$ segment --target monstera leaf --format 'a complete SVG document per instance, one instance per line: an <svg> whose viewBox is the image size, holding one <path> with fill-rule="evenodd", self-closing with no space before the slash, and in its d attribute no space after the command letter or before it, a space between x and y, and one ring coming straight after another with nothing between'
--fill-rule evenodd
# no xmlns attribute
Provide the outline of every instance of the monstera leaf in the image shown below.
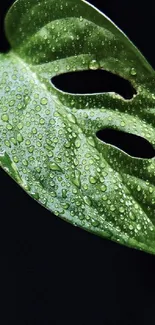
<svg viewBox="0 0 155 325"><path fill-rule="evenodd" d="M103 14L87 2L80 0L18 0L13 5L7 15L5 22L5 30L12 49L8 54L0 54L0 165L27 193L56 215L73 224L83 228L100 236L106 237L125 245L141 249L155 254L155 158L146 159L133 157L112 145L103 142L96 135L98 131L108 128L125 132L143 137L155 148L155 72L138 50L120 30ZM72 94L58 89L50 80L54 77L63 73L97 69L103 69L128 80L135 89L135 93L131 99L126 99L114 92L86 94Z"/></svg>

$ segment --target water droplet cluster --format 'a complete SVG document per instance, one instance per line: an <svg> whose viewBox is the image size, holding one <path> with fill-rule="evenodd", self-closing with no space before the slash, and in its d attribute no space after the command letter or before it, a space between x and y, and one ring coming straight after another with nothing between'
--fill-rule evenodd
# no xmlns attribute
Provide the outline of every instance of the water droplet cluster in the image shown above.
<svg viewBox="0 0 155 325"><path fill-rule="evenodd" d="M135 57L135 50L130 43L124 42L124 37L111 22L84 2L58 0L57 2L42 0L37 2L33 0L29 2L20 1L24 5L21 10L20 2L16 2L8 15L7 32L15 53L0 56L0 134L1 138L0 147L0 164L31 196L57 215L79 226L122 243L152 251L151 245L155 242L155 189L154 185L155 175L155 159L136 159L110 145L101 142L96 136L96 132L103 128L109 127L142 136L148 140L155 147L154 109L155 99L155 81L152 76L150 80L151 71L149 65L143 63L143 59L140 54ZM69 71L76 71L86 69L95 70L101 68L108 70L130 80L137 90L137 95L131 100L124 100L114 93L86 95L66 94L54 88L50 81L52 76ZM16 28L16 21L10 18L19 12L19 29Z"/></svg>

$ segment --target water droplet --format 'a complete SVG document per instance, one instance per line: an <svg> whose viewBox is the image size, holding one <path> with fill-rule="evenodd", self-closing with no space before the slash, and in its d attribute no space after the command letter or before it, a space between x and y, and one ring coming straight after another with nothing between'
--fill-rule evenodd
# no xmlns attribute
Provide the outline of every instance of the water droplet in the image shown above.
<svg viewBox="0 0 155 325"><path fill-rule="evenodd" d="M28 166L28 162L25 158L24 160L23 158L22 163L24 166Z"/></svg>
<svg viewBox="0 0 155 325"><path fill-rule="evenodd" d="M136 68L131 68L130 73L132 76L136 76L137 74L137 73L135 69Z"/></svg>
<svg viewBox="0 0 155 325"><path fill-rule="evenodd" d="M100 223L98 222L100 221L92 219L91 223L93 227L98 227Z"/></svg>
<svg viewBox="0 0 155 325"><path fill-rule="evenodd" d="M20 111L23 107L23 106L20 102L17 106L17 107Z"/></svg>
<svg viewBox="0 0 155 325"><path fill-rule="evenodd" d="M65 198L67 197L67 191L68 190L64 189L62 191L62 197Z"/></svg>
<svg viewBox="0 0 155 325"><path fill-rule="evenodd" d="M36 171L37 173L41 173L41 168L40 167L36 167Z"/></svg>
<svg viewBox="0 0 155 325"><path fill-rule="evenodd" d="M19 131L20 130L23 128L23 124L22 123L18 123L17 128L18 126Z"/></svg>
<svg viewBox="0 0 155 325"><path fill-rule="evenodd" d="M65 148L70 148L71 147L71 143L68 141L64 144Z"/></svg>
<svg viewBox="0 0 155 325"><path fill-rule="evenodd" d="M11 107L14 106L15 102L16 101L11 100L9 103L10 108Z"/></svg>
<svg viewBox="0 0 155 325"><path fill-rule="evenodd" d="M31 192L31 196L36 200L39 200L39 193L37 192Z"/></svg>
<svg viewBox="0 0 155 325"><path fill-rule="evenodd" d="M113 213L115 210L115 209L114 205L112 205L111 204L110 209Z"/></svg>
<svg viewBox="0 0 155 325"><path fill-rule="evenodd" d="M96 70L99 69L100 65L99 64L96 60L92 60L89 64L89 68L92 70Z"/></svg>
<svg viewBox="0 0 155 325"><path fill-rule="evenodd" d="M18 159L15 155L13 158L13 161L16 163L18 163L19 160Z"/></svg>
<svg viewBox="0 0 155 325"><path fill-rule="evenodd" d="M39 122L42 126L43 125L45 124L45 121L42 117Z"/></svg>
<svg viewBox="0 0 155 325"><path fill-rule="evenodd" d="M47 105L48 101L47 98L43 97L40 102L42 105Z"/></svg>
<svg viewBox="0 0 155 325"><path fill-rule="evenodd" d="M75 124L76 122L76 120L73 114L68 114L68 119L70 122Z"/></svg>
<svg viewBox="0 0 155 325"><path fill-rule="evenodd" d="M52 180L50 183L51 188L52 187L56 186L55 185L55 184Z"/></svg>
<svg viewBox="0 0 155 325"><path fill-rule="evenodd" d="M41 111L41 108L38 104L35 108L35 109L37 112Z"/></svg>
<svg viewBox="0 0 155 325"><path fill-rule="evenodd" d="M102 185L100 189L101 189L102 192L105 192L107 190L107 186L106 185Z"/></svg>
<svg viewBox="0 0 155 325"><path fill-rule="evenodd" d="M125 211L124 207L120 207L119 209L120 213L124 213Z"/></svg>
<svg viewBox="0 0 155 325"><path fill-rule="evenodd" d="M83 184L84 191L85 190L89 189L88 188L88 185L87 184Z"/></svg>
<svg viewBox="0 0 155 325"><path fill-rule="evenodd" d="M69 208L69 204L67 203L62 203L62 207L66 210Z"/></svg>
<svg viewBox="0 0 155 325"><path fill-rule="evenodd" d="M30 146L29 148L28 146L28 151L29 153L33 153L34 149L34 146Z"/></svg>
<svg viewBox="0 0 155 325"><path fill-rule="evenodd" d="M49 166L51 170L56 171L62 171L61 167L57 164L53 162L52 164L51 162Z"/></svg>
<svg viewBox="0 0 155 325"><path fill-rule="evenodd" d="M136 219L135 215L134 215L130 212L129 211L129 216L131 220L135 221Z"/></svg>
<svg viewBox="0 0 155 325"><path fill-rule="evenodd" d="M13 128L11 124L7 124L7 126L6 126L8 130L12 130L12 128Z"/></svg>
<svg viewBox="0 0 155 325"><path fill-rule="evenodd" d="M28 139L26 139L25 143L26 145L30 145L31 143L32 142Z"/></svg>
<svg viewBox="0 0 155 325"><path fill-rule="evenodd" d="M141 186L139 184L137 187L137 191L140 192L141 190Z"/></svg>
<svg viewBox="0 0 155 325"><path fill-rule="evenodd" d="M155 101L155 94L153 92L152 97Z"/></svg>
<svg viewBox="0 0 155 325"><path fill-rule="evenodd" d="M32 131L33 134L36 134L37 133L37 129L35 128L33 128Z"/></svg>
<svg viewBox="0 0 155 325"><path fill-rule="evenodd" d="M6 112L8 109L8 107L4 106L2 108L3 112Z"/></svg>
<svg viewBox="0 0 155 325"><path fill-rule="evenodd" d="M86 205L91 206L91 201L89 197L88 196L84 196L83 199L86 204Z"/></svg>
<svg viewBox="0 0 155 325"><path fill-rule="evenodd" d="M137 226L138 231L139 230L141 230L141 225L139 223Z"/></svg>
<svg viewBox="0 0 155 325"><path fill-rule="evenodd" d="M22 142L23 141L23 137L19 132L17 135L17 140L18 142Z"/></svg>
<svg viewBox="0 0 155 325"><path fill-rule="evenodd" d="M91 145L93 147L95 147L95 143L93 138L91 137L90 136L87 140L90 146Z"/></svg>
<svg viewBox="0 0 155 325"><path fill-rule="evenodd" d="M97 179L95 177L91 176L90 175L89 180L91 184L95 184L97 181Z"/></svg>
<svg viewBox="0 0 155 325"><path fill-rule="evenodd" d="M9 116L6 114L2 114L1 118L3 122L7 122L9 120Z"/></svg>
<svg viewBox="0 0 155 325"><path fill-rule="evenodd" d="M81 144L80 138L79 140L78 138L75 142L75 146L76 148L80 148Z"/></svg>
<svg viewBox="0 0 155 325"><path fill-rule="evenodd" d="M124 121L122 121L121 124L122 128L123 127L126 125Z"/></svg>
<svg viewBox="0 0 155 325"><path fill-rule="evenodd" d="M5 144L7 147L11 147L11 143L7 140L6 139Z"/></svg>
<svg viewBox="0 0 155 325"><path fill-rule="evenodd" d="M11 137L10 140L15 146L17 144L17 140L13 137Z"/></svg>
<svg viewBox="0 0 155 325"><path fill-rule="evenodd" d="M71 100L71 106L74 106L75 102L74 100Z"/></svg>
<svg viewBox="0 0 155 325"><path fill-rule="evenodd" d="M81 185L81 182L80 178L81 174L80 171L76 170L75 169L74 177L72 179L73 184L78 187L82 186Z"/></svg>
<svg viewBox="0 0 155 325"><path fill-rule="evenodd" d="M57 72L59 71L59 66L55 66L54 71Z"/></svg>

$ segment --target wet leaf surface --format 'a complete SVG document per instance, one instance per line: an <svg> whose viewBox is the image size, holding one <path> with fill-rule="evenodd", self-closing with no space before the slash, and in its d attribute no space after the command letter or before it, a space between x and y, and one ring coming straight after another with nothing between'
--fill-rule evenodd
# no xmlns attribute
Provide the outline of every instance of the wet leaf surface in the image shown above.
<svg viewBox="0 0 155 325"><path fill-rule="evenodd" d="M105 129L110 129L143 138L150 144L151 148L155 150L155 111L154 107L155 99L155 76L154 71L138 50L120 30L103 14L85 1L69 0L65 2L60 0L35 1L18 0L14 4L7 15L5 23L6 33L12 49L9 53L0 55L0 134L1 138L0 149L0 163L3 169L32 197L45 207L67 221L96 234L129 246L141 249L155 254L155 160L153 155L149 158L134 157L112 144L103 141L97 137L98 132ZM116 91L108 90L98 93L74 93L61 90L51 82L55 77L63 74L84 71L99 71L103 70L122 78L130 83L135 91L130 99L124 97Z"/></svg>

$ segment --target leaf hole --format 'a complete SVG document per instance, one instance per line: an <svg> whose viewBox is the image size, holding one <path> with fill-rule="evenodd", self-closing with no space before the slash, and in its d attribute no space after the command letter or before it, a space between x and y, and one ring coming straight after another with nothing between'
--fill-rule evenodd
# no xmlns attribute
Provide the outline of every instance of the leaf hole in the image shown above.
<svg viewBox="0 0 155 325"><path fill-rule="evenodd" d="M136 91L133 87L129 81L119 76L107 71L100 69L96 70L91 70L72 72L61 74L54 77L51 80L55 87L64 92L73 93L84 94L105 93L114 92L122 96L123 98L128 100L133 98L136 93Z"/></svg>
<svg viewBox="0 0 155 325"><path fill-rule="evenodd" d="M106 128L108 129L99 130L96 134L97 138L101 140L106 143L111 144L122 150L131 156L139 158L143 158L147 159L154 158L155 156L155 151L152 145L145 139L143 137L128 133L121 131Z"/></svg>

